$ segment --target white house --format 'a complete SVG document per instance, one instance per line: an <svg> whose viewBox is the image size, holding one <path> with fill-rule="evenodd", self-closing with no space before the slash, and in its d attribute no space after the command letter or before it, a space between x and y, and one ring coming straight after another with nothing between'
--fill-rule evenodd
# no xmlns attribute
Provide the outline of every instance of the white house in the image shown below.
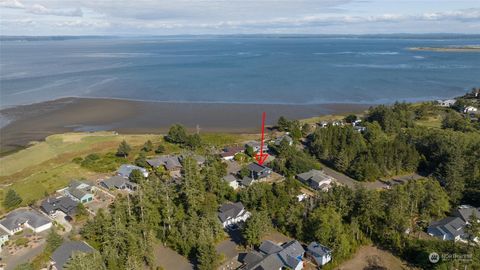
<svg viewBox="0 0 480 270"><path fill-rule="evenodd" d="M2 250L2 248L5 243L9 240L9 236L8 232L3 229L0 229L0 253Z"/></svg>
<svg viewBox="0 0 480 270"><path fill-rule="evenodd" d="M37 233L50 229L52 226L50 219L33 210L19 209L11 212L7 215L4 219L0 220L0 228L6 231L9 235L13 235L18 232L22 231L24 228L28 228Z"/></svg>
<svg viewBox="0 0 480 270"><path fill-rule="evenodd" d="M478 112L478 109L476 107L470 106L468 106L464 108L463 112L467 114L470 113L474 113Z"/></svg>
<svg viewBox="0 0 480 270"><path fill-rule="evenodd" d="M226 175L228 176L223 177L223 180L226 181L229 185L231 187L234 189L238 189L239 187L238 179L233 175L231 174Z"/></svg>
<svg viewBox="0 0 480 270"><path fill-rule="evenodd" d="M438 105L442 107L450 107L454 105L456 101L457 100L452 99L448 99L446 100L437 100Z"/></svg>
<svg viewBox="0 0 480 270"><path fill-rule="evenodd" d="M125 178L129 178L130 175L133 170L138 170L142 173L144 177L148 177L149 173L147 169L135 165L129 164L122 164L117 171L117 175L121 176Z"/></svg>
<svg viewBox="0 0 480 270"><path fill-rule="evenodd" d="M331 261L332 257L332 251L328 248L316 242L312 242L308 245L307 250L307 255L313 259L316 263L318 266L322 266Z"/></svg>
<svg viewBox="0 0 480 270"><path fill-rule="evenodd" d="M222 205L219 210L218 216L224 228L226 228L231 225L237 224L237 223L246 221L250 216L252 214L246 210L241 202L237 202L235 203L227 203Z"/></svg>
<svg viewBox="0 0 480 270"><path fill-rule="evenodd" d="M332 184L335 180L330 176L326 175L323 171L313 169L309 171L304 173L302 173L297 175L297 179L308 185L312 188L317 190L328 191Z"/></svg>
<svg viewBox="0 0 480 270"><path fill-rule="evenodd" d="M227 147L229 148L225 148L223 152L220 155L222 159L227 161L228 160L233 160L236 154L244 152L244 147Z"/></svg>

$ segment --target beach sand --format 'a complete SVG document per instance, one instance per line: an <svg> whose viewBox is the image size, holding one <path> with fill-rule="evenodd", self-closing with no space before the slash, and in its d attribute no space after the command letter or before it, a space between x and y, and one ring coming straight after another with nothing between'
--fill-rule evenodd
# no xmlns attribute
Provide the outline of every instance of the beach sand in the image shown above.
<svg viewBox="0 0 480 270"><path fill-rule="evenodd" d="M247 133L260 131L261 112L265 111L267 115L267 124L273 125L281 115L291 119L300 119L329 114L336 114L352 112L360 112L367 109L369 105L359 104L288 105L238 104L149 102L112 99L74 98L64 98L57 100L28 105L14 107L1 110L0 114L11 122L0 129L0 141L1 153L9 152L24 146L33 141L43 140L48 135L74 131L89 131L110 130L122 133L164 133L172 124L179 123L194 131L198 126L201 132L218 132Z"/></svg>

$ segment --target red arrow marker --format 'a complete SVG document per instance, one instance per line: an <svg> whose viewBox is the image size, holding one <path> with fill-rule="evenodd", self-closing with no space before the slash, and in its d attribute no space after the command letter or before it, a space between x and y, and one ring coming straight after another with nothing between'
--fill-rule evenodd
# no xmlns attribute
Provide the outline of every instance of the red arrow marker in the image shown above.
<svg viewBox="0 0 480 270"><path fill-rule="evenodd" d="M255 155L255 158L258 164L261 165L263 164L268 157L268 155L267 153L263 153L264 139L264 134L265 124L266 114L267 113L263 112L262 117L262 122L261 135L261 139L260 152Z"/></svg>

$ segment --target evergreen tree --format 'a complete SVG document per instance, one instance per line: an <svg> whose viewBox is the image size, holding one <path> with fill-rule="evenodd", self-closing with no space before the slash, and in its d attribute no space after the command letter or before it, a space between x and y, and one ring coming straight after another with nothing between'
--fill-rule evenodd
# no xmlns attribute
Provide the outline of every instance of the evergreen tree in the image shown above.
<svg viewBox="0 0 480 270"><path fill-rule="evenodd" d="M149 140L147 140L144 144L142 148L143 151L145 152L149 152L153 150L153 143Z"/></svg>
<svg viewBox="0 0 480 270"><path fill-rule="evenodd" d="M148 166L148 162L147 164L145 152L141 151L143 152L140 152L138 157L135 160L135 165L139 166L140 167L147 168Z"/></svg>
<svg viewBox="0 0 480 270"><path fill-rule="evenodd" d="M155 151L155 153L160 154L164 153L165 151L166 150L164 145L160 144Z"/></svg>
<svg viewBox="0 0 480 270"><path fill-rule="evenodd" d="M290 124L290 123L285 117L281 116L280 117L277 122L277 126L280 131L285 131L289 130Z"/></svg>
<svg viewBox="0 0 480 270"><path fill-rule="evenodd" d="M14 208L22 203L23 200L22 199L13 189L10 189L8 190L3 202L3 206L8 209L10 209Z"/></svg>
<svg viewBox="0 0 480 270"><path fill-rule="evenodd" d="M136 169L135 169L133 170L132 170L129 176L129 180L135 183L139 183L144 179L144 175L143 174L140 170Z"/></svg>
<svg viewBox="0 0 480 270"><path fill-rule="evenodd" d="M265 212L253 212L250 218L245 222L245 226L243 232L243 236L248 246L256 246L260 245L262 236L267 233L270 229L272 225L267 213Z"/></svg>
<svg viewBox="0 0 480 270"><path fill-rule="evenodd" d="M128 156L131 150L131 148L124 139L120 144L117 150L117 156L121 156L125 158Z"/></svg>
<svg viewBox="0 0 480 270"><path fill-rule="evenodd" d="M203 244L198 247L198 269L201 270L205 270L216 269L218 265L218 261L219 257L215 248L215 246L211 243L205 243L207 244Z"/></svg>
<svg viewBox="0 0 480 270"><path fill-rule="evenodd" d="M106 270L105 264L104 264L102 256L97 252L92 252L94 253L75 253L67 263L66 268L66 269L71 270L86 270L84 269Z"/></svg>
<svg viewBox="0 0 480 270"><path fill-rule="evenodd" d="M174 124L176 125L171 126L166 137L166 140L170 142L180 144L184 144L187 140L187 134L186 130L183 126L179 124Z"/></svg>
<svg viewBox="0 0 480 270"><path fill-rule="evenodd" d="M63 238L54 230L56 229L51 229L48 235L47 236L46 242L46 246L45 248L46 252L50 254L54 252L55 250L61 246L63 242Z"/></svg>

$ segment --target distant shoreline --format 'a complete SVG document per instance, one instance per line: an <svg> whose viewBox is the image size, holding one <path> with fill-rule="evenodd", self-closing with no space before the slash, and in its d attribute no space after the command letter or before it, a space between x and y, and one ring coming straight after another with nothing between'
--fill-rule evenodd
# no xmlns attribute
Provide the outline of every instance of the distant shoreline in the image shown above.
<svg viewBox="0 0 480 270"><path fill-rule="evenodd" d="M71 97L27 105L22 105L0 110L0 114L6 124L1 129L0 152L7 152L24 147L33 141L39 141L50 135L55 134L76 131L95 131L108 130L123 133L164 133L172 124L179 123L192 130L198 127L204 132L248 133L257 132L260 125L260 115L264 110L267 114L267 124L274 124L280 115L292 119L301 119L330 114L343 114L353 112L362 112L374 104L358 104L336 103L313 105L257 104L217 103L186 103L136 101L119 99L93 98L77 98Z"/></svg>
<svg viewBox="0 0 480 270"><path fill-rule="evenodd" d="M444 52L480 52L480 45L473 45L471 46L461 46L441 47L414 47L408 48L409 50L414 51L425 51Z"/></svg>

